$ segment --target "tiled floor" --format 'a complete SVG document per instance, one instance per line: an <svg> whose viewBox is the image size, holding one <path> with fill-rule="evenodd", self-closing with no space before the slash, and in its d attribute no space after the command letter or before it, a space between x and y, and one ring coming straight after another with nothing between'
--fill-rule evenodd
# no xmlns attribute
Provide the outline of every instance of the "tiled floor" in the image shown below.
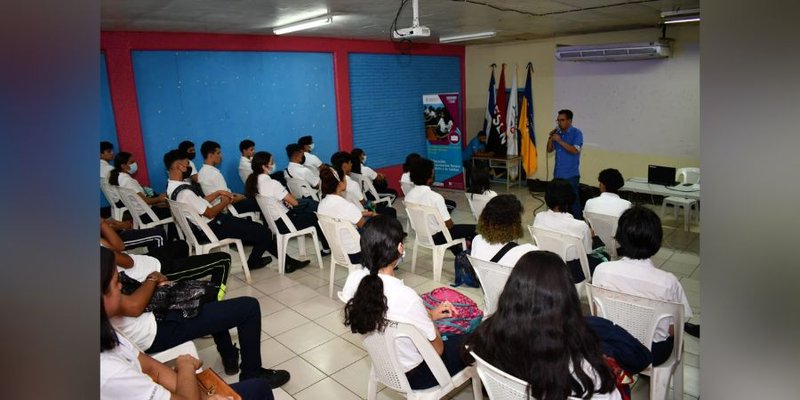
<svg viewBox="0 0 800 400"><path fill-rule="evenodd" d="M238 262L234 261L233 272L228 283L229 291L226 297L251 296L259 299L262 315L262 340L261 350L264 368L287 369L293 375L289 383L274 391L276 399L365 399L370 361L357 336L342 325L341 302L328 298L329 267L330 257L323 257L324 266L321 270L313 256L311 264L302 270L283 276L278 275L275 261L267 269L252 271L252 284L246 284ZM674 220L669 212L664 219L665 245L655 258L659 266L676 274L681 280L694 311L692 322L700 322L700 284L699 234L696 223L690 232L683 231L682 219ZM411 272L410 250L397 275L421 294L453 281L452 256L447 254L441 284L432 280L430 252L421 248L415 273ZM695 399L699 392L699 340L685 334L685 399ZM221 360L210 337L195 341L205 366L222 372ZM535 198L525 189L511 189L523 202L525 209L523 224L532 224L533 213L545 210L543 199ZM456 223L475 223L462 192L441 191L443 195L459 203L452 216ZM634 385L633 399L648 399L648 381L642 379ZM472 399L472 391L468 384L451 394L455 399ZM457 288L481 305L483 301L480 289ZM335 290L340 290L348 273L340 266L335 273ZM404 398L399 394L382 386L378 398L388 399ZM400 201L395 204L402 221L406 222ZM221 375L230 382L238 381L238 377ZM292 243L290 253L297 254L296 243ZM413 244L412 233L406 244ZM504 188L497 186L495 190L502 192ZM526 241L531 241L526 229ZM652 207L657 213L661 207ZM309 253L313 246L308 242Z"/></svg>

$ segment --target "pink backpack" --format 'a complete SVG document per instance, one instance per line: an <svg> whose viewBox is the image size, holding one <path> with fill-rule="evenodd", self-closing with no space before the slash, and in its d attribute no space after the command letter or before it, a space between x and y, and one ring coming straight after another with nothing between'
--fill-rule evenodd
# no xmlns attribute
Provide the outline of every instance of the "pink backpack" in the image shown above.
<svg viewBox="0 0 800 400"><path fill-rule="evenodd" d="M483 312L472 299L453 289L445 287L439 287L430 292L420 295L427 309L433 309L441 303L448 300L457 310L457 317L440 319L434 322L436 326L443 336L466 334L475 330L482 320L483 316Z"/></svg>

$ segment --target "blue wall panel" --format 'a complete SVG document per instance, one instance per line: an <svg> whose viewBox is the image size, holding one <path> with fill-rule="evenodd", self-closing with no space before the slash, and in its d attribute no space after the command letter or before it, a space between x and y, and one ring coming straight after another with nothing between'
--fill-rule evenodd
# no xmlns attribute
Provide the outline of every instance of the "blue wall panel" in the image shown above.
<svg viewBox="0 0 800 400"><path fill-rule="evenodd" d="M240 155L237 144L246 138L256 141L256 151L270 151L275 157L277 170L284 169L288 162L284 146L307 134L314 135L315 152L325 161L338 149L337 125L334 88L332 53L236 52L212 51L135 51L132 56L144 142L151 185L157 193L164 191L167 179L162 160L164 153L188 138L195 143L198 155L194 161L199 169L202 164L199 145L206 140L213 140L222 144L223 162L219 167L232 191L242 192L243 187L237 171Z"/></svg>
<svg viewBox="0 0 800 400"><path fill-rule="evenodd" d="M349 60L354 147L363 148L368 155L368 164L373 167L381 167L402 164L408 153L416 152L424 156L426 154L422 99L422 95L450 92L460 92L460 58L448 56L428 56L361 54L350 54Z"/></svg>
<svg viewBox="0 0 800 400"><path fill-rule="evenodd" d="M115 120L111 100L105 55L101 53L100 57L100 134L99 141L108 141L114 144L115 148L115 152L119 152ZM100 194L100 206L104 207L109 205L101 191ZM99 153L99 143L97 152Z"/></svg>

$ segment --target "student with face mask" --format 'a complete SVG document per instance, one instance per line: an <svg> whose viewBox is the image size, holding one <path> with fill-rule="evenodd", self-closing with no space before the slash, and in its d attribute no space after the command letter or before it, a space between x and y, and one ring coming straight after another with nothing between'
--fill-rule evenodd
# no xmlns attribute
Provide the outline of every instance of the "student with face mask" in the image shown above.
<svg viewBox="0 0 800 400"><path fill-rule="evenodd" d="M152 209L160 219L165 219L171 217L166 198L166 194L163 193L157 196L148 196L145 189L142 186L132 175L137 174L138 166L131 153L125 152L119 152L114 159L114 168L109 174L109 184L115 186L131 190L137 193ZM141 217L148 219L147 213ZM123 206L120 201L118 206Z"/></svg>
<svg viewBox="0 0 800 400"><path fill-rule="evenodd" d="M198 170L192 160L196 157L196 152L194 143L188 140L184 140L179 144L178 149L183 151L187 154L190 168L188 172L184 178L188 183L189 180L196 183L198 176L197 177Z"/></svg>
<svg viewBox="0 0 800 400"><path fill-rule="evenodd" d="M389 188L385 175L374 170L366 165L367 155L361 148L356 148L351 152L352 168L352 172L359 174L363 177L372 181L375 188L379 194L386 193L394 195L396 197L398 194L396 190ZM375 200L369 191L366 195L369 200Z"/></svg>
<svg viewBox="0 0 800 400"><path fill-rule="evenodd" d="M312 136L308 135L299 138L297 144L301 146L304 153L304 161L302 164L311 170L315 175L319 176L319 169L323 162L315 155L310 152L314 150L314 145Z"/></svg>

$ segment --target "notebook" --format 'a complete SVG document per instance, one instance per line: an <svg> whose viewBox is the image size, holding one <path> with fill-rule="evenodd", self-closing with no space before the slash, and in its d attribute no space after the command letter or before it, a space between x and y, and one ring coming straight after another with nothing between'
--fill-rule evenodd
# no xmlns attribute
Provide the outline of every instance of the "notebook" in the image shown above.
<svg viewBox="0 0 800 400"><path fill-rule="evenodd" d="M673 186L677 185L676 176L676 168L656 165L649 165L648 170L648 183L653 184L668 186Z"/></svg>

